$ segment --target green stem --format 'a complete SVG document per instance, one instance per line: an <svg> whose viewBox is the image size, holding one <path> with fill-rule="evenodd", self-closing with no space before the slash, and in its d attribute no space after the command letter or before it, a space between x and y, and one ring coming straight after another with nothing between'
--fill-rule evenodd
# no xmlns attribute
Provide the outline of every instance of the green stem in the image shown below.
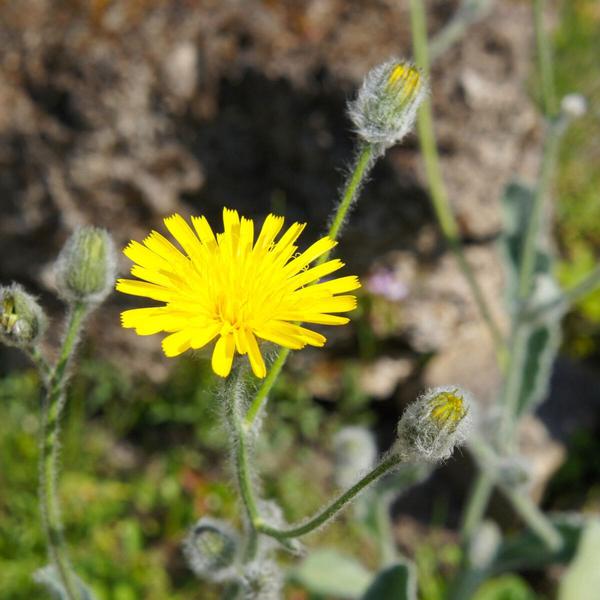
<svg viewBox="0 0 600 600"><path fill-rule="evenodd" d="M60 430L61 418L66 402L65 385L68 367L75 350L81 327L87 312L86 306L80 303L75 305L70 311L64 339L57 362L46 385L46 392L43 404L40 449L40 503L43 526L46 534L50 559L55 569L68 600L78 600L80 596L68 555L64 539L57 485L59 465Z"/></svg>
<svg viewBox="0 0 600 600"><path fill-rule="evenodd" d="M538 72L541 82L543 112L548 117L553 117L556 113L556 96L553 67L552 47L545 29L543 20L545 5L545 0L534 0L534 23L536 46Z"/></svg>
<svg viewBox="0 0 600 600"><path fill-rule="evenodd" d="M399 464L402 460L401 455L390 455L376 466L376 467L353 486L333 501L319 513L301 525L286 529L278 529L268 525L261 520L256 523L257 530L276 539L296 538L307 534L325 524L333 518L366 487Z"/></svg>
<svg viewBox="0 0 600 600"><path fill-rule="evenodd" d="M471 25L485 16L490 10L495 0L464 0L456 12L452 19L445 25L441 31L432 38L429 44L429 53L433 62L448 51L450 47L460 39Z"/></svg>
<svg viewBox="0 0 600 600"><path fill-rule="evenodd" d="M552 550L557 550L562 544L562 539L559 532L538 508L528 495L526 491L521 488L508 485L498 478L495 450L482 439L476 436L470 440L469 448L478 465L481 472L486 474L507 498L517 513L531 530Z"/></svg>
<svg viewBox="0 0 600 600"><path fill-rule="evenodd" d="M557 310L564 311L566 310L600 286L600 266L594 269L578 283L553 299L544 303L528 313L523 314L523 319L530 323L534 323L544 319L546 315L550 314Z"/></svg>
<svg viewBox="0 0 600 600"><path fill-rule="evenodd" d="M290 349L286 348L280 348L276 357L266 377L263 381L258 391L254 397L250 406L244 418L244 427L247 431L251 429L264 404L267 400L268 396L280 373L290 353Z"/></svg>
<svg viewBox="0 0 600 600"><path fill-rule="evenodd" d="M341 200L334 214L327 236L337 241L349 210L356 201L361 188L370 169L374 163L376 147L370 144L363 144L358 154L353 168L345 185ZM248 430L252 427L261 410L290 353L289 349L281 348L267 376L263 381L250 406L244 419L244 427ZM329 252L320 257L315 264L319 265L329 259Z"/></svg>
<svg viewBox="0 0 600 600"><path fill-rule="evenodd" d="M535 269L536 254L538 239L543 213L544 201L548 195L556 165L559 143L566 124L560 119L550 125L544 144L540 171L524 241L519 269L518 299L522 302L526 301L531 291Z"/></svg>
<svg viewBox="0 0 600 600"><path fill-rule="evenodd" d="M374 162L376 147L372 144L364 143L360 149L353 169L346 183L340 203L335 213L328 232L328 237L334 240L338 239L341 230L345 222L349 210L356 201L365 178ZM326 253L317 260L315 264L321 264L327 261L330 253Z"/></svg>
<svg viewBox="0 0 600 600"><path fill-rule="evenodd" d="M51 375L52 370L45 357L38 347L32 347L26 352L34 364L44 385L46 385Z"/></svg>
<svg viewBox="0 0 600 600"><path fill-rule="evenodd" d="M461 533L464 540L469 540L475 532L483 519L494 485L494 478L488 473L480 469L470 494L463 516L463 520L461 528Z"/></svg>
<svg viewBox="0 0 600 600"><path fill-rule="evenodd" d="M419 108L417 125L419 140L424 160L426 175L433 207L441 230L451 250L457 259L460 269L468 284L480 314L490 333L500 364L504 364L506 360L506 352L503 336L493 316L479 284L464 254L461 246L458 226L451 209L441 172L433 125L432 109L430 100L426 99ZM410 7L413 38L414 60L428 78L430 74L425 12L422 0L410 0Z"/></svg>
<svg viewBox="0 0 600 600"><path fill-rule="evenodd" d="M550 549L556 551L562 546L563 541L559 532L545 516L535 503L531 499L525 491L514 488L508 485L499 484L499 490L506 496L517 513L527 525L545 544Z"/></svg>

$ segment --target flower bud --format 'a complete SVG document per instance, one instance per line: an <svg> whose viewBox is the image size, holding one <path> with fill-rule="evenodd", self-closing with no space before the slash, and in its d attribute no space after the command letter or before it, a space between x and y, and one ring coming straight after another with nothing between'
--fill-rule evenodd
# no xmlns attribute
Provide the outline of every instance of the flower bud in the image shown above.
<svg viewBox="0 0 600 600"><path fill-rule="evenodd" d="M358 479L374 466L377 455L377 449L372 435L366 428L355 426L344 428L337 433L334 440L335 472L336 483L343 488L348 488L358 481Z"/></svg>
<svg viewBox="0 0 600 600"><path fill-rule="evenodd" d="M67 241L60 253L56 265L56 285L61 296L68 302L74 302L81 301L89 303L100 303L113 288L115 277L115 251L112 239L106 230L93 227L84 227L75 231Z"/></svg>
<svg viewBox="0 0 600 600"><path fill-rule="evenodd" d="M461 444L465 439L470 420L469 412L472 405L472 401L468 393L454 386L444 386L428 391L407 407L398 425L398 439L394 448L396 452L400 453L408 460L420 460L433 461L444 460L450 456L455 446Z"/></svg>
<svg viewBox="0 0 600 600"><path fill-rule="evenodd" d="M183 552L189 566L196 575L202 578L214 581L223 581L232 578L234 574L233 567L236 558L238 545L238 536L227 524L219 520L206 517L199 520L189 532L183 543Z"/></svg>
<svg viewBox="0 0 600 600"><path fill-rule="evenodd" d="M468 553L469 562L471 566L477 569L483 570L489 567L489 566L496 557L502 538L501 532L495 522L487 520L481 523L474 533L471 539L469 540Z"/></svg>
<svg viewBox="0 0 600 600"><path fill-rule="evenodd" d="M0 288L0 340L6 344L23 348L28 348L36 344L44 333L47 322L44 312L34 297L27 293L22 286L17 284Z"/></svg>
<svg viewBox="0 0 600 600"><path fill-rule="evenodd" d="M281 600L283 587L283 576L280 569L274 561L270 560L257 560L245 565L243 578L244 600Z"/></svg>
<svg viewBox="0 0 600 600"><path fill-rule="evenodd" d="M427 82L421 71L407 61L391 60L372 69L366 76L356 98L349 106L349 114L359 135L369 143L382 145L384 149L400 141L412 128L416 117L416 113L428 90Z"/></svg>
<svg viewBox="0 0 600 600"><path fill-rule="evenodd" d="M573 93L563 96L560 107L563 114L570 118L578 118L584 116L587 111L587 103L586 99L583 95L576 93Z"/></svg>

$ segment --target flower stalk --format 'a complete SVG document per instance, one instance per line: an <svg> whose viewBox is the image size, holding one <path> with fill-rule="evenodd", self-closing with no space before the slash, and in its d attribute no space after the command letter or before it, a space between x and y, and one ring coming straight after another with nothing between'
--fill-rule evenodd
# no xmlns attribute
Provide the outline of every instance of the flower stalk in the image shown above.
<svg viewBox="0 0 600 600"><path fill-rule="evenodd" d="M431 102L427 97L423 102L417 116L417 130L424 161L426 175L434 211L444 238L456 258L460 269L468 284L480 314L489 331L500 365L504 364L507 358L504 337L491 311L479 284L465 256L461 246L458 225L451 209L446 189L442 177L434 131ZM413 38L413 48L416 64L427 77L429 74L429 56L424 6L422 0L411 0L410 9Z"/></svg>
<svg viewBox="0 0 600 600"><path fill-rule="evenodd" d="M86 304L78 301L70 310L64 338L58 359L47 382L42 409L42 422L40 442L40 503L43 527L46 534L50 559L56 571L68 600L79 600L78 585L70 563L64 537L57 483L58 479L61 420L66 402L65 385L68 374L68 368L75 350L82 325L88 311Z"/></svg>

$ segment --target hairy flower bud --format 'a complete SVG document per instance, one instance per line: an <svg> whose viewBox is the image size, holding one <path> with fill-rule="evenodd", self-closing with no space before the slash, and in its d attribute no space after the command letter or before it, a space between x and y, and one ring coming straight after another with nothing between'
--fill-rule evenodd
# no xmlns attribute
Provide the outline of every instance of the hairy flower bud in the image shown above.
<svg viewBox="0 0 600 600"><path fill-rule="evenodd" d="M436 461L448 458L451 454L455 446L461 444L465 439L469 425L470 417L469 413L472 401L468 393L455 386L444 386L428 391L407 407L398 425L398 438L394 451L402 454L408 460L417 460Z"/></svg>
<svg viewBox="0 0 600 600"><path fill-rule="evenodd" d="M349 106L349 114L359 135L369 143L381 145L384 149L400 141L410 130L413 126L418 108L428 92L427 82L421 71L407 61L391 60L372 69L366 76L356 98Z"/></svg>
<svg viewBox="0 0 600 600"><path fill-rule="evenodd" d="M351 487L363 474L374 466L377 455L377 449L372 434L365 428L357 426L343 428L337 433L334 440L335 472L336 483L343 488Z"/></svg>
<svg viewBox="0 0 600 600"><path fill-rule="evenodd" d="M244 600L280 600L282 597L283 583L283 576L280 569L274 561L270 560L257 560L250 563L245 566L243 578Z"/></svg>
<svg viewBox="0 0 600 600"><path fill-rule="evenodd" d="M94 227L84 227L75 231L67 241L60 253L56 265L56 285L60 294L66 301L71 302L81 301L89 303L100 303L112 289L115 279L115 253L114 244L111 237L106 230Z"/></svg>
<svg viewBox="0 0 600 600"><path fill-rule="evenodd" d="M36 344L44 333L47 321L44 312L34 297L27 293L22 286L17 284L0 288L0 340L6 344L23 348L28 348Z"/></svg>
<svg viewBox="0 0 600 600"><path fill-rule="evenodd" d="M189 532L183 543L183 552L189 566L198 577L214 581L223 581L232 578L234 574L233 567L236 558L238 545L238 536L225 522L206 517L199 520Z"/></svg>

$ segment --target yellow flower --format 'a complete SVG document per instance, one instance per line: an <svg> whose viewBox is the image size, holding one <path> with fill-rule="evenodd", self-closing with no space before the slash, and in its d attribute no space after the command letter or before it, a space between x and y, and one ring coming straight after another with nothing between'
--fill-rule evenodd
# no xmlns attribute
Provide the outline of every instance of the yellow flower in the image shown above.
<svg viewBox="0 0 600 600"><path fill-rule="evenodd" d="M163 306L128 310L122 313L122 327L134 328L140 336L168 332L161 345L167 357L176 356L190 349L202 348L218 337L212 355L212 369L225 378L230 372L235 351L248 356L254 374L261 379L267 374L257 337L291 349L301 349L306 345L323 346L326 340L323 335L301 326L297 322L343 326L350 319L329 313L351 312L357 305L354 295L340 295L360 287L358 277L349 276L317 282L345 265L337 258L309 268L310 263L333 248L337 243L328 237L321 238L301 254L296 254L296 241L306 225L295 223L275 242L284 222L283 217L268 215L256 240L253 221L239 216L236 210L223 209L224 232L215 236L205 217L192 217L193 229L178 213L164 220L166 227L182 248L182 252L158 232L152 231L142 244L132 240L123 253L134 262L130 273L141 280L119 279L116 288L121 292L164 302Z"/></svg>

